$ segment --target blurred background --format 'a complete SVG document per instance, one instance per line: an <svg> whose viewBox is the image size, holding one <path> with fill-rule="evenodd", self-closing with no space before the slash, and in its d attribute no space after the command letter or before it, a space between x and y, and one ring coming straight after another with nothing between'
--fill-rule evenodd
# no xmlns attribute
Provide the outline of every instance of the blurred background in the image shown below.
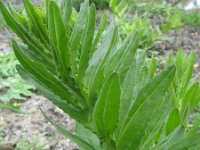
<svg viewBox="0 0 200 150"><path fill-rule="evenodd" d="M117 0L90 0L91 3L95 3L97 9L97 26L103 14L107 14L109 22L113 22L119 27L120 40L122 40L130 34L138 32L141 36L139 45L139 49L147 51L149 57L155 57L158 61L161 68L166 62L167 55L175 55L178 50L181 49L188 53L193 50L196 54L197 58L194 68L194 80L199 80L200 46L200 0ZM46 150L73 150L78 149L76 145L59 134L44 118L38 108L40 105L46 112L52 116L55 121L71 131L74 129L74 122L64 113L49 102L33 87L25 83L16 72L15 66L18 62L13 53L10 42L15 36L7 27L0 12L0 150ZM2 0L5 2L11 2L18 11L23 13L23 6L21 0ZM196 120L200 120L200 105L195 109L194 114L197 114L195 118L191 117L191 123ZM79 11L82 0L73 0L74 12ZM44 1L33 0L31 1L42 8Z"/></svg>

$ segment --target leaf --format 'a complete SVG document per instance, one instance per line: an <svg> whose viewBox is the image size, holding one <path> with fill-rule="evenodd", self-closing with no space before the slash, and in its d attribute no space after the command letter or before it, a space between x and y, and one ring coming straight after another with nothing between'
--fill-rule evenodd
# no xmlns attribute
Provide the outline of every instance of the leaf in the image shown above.
<svg viewBox="0 0 200 150"><path fill-rule="evenodd" d="M101 150L101 147L99 139L97 135L91 132L92 131L86 128L84 128L84 126L79 123L76 123L76 125L75 132L77 136L78 136L85 141L91 144L95 149L96 150Z"/></svg>
<svg viewBox="0 0 200 150"><path fill-rule="evenodd" d="M165 94L169 87L171 82L173 79L175 72L175 68L176 67L173 66L169 67L164 71L148 83L139 93L136 99L134 104L132 105L130 110L124 122L121 127L121 131L118 138L117 143L118 148L124 148L128 149L133 148L137 149L140 143L142 138L145 134L146 125L151 116L152 110L154 110L156 104L159 103L162 98Z"/></svg>
<svg viewBox="0 0 200 150"><path fill-rule="evenodd" d="M137 98L138 93L145 84L141 79L142 75L141 65L142 66L143 66L145 61L145 59L144 55L138 55L133 62L128 71L126 74L125 78L122 85L122 90L120 106L120 113L119 124L122 124L124 119L125 119L129 111L131 106L132 106L135 101L136 96Z"/></svg>
<svg viewBox="0 0 200 150"><path fill-rule="evenodd" d="M99 47L92 57L89 62L89 66L86 73L86 79L88 79L89 100L88 98L88 100L90 105L92 105L95 103L96 93L99 89L100 86L101 88L101 84L103 80L103 74L102 69L104 64L108 58L108 57L110 54L110 53L116 45L117 38L118 32L117 28L112 25L110 25L110 26L107 31L108 32L104 35L104 39Z"/></svg>
<svg viewBox="0 0 200 150"><path fill-rule="evenodd" d="M64 19L65 27L67 28L69 24L72 14L72 0L65 0L65 5L63 19L64 17L63 21Z"/></svg>
<svg viewBox="0 0 200 150"><path fill-rule="evenodd" d="M70 47L70 56L71 54L70 61L71 63L74 76L76 76L78 71L78 65L77 65L79 61L79 50L82 38L83 35L85 30L85 26L87 19L89 7L89 1L87 0L85 0L83 4L81 5L81 9L79 15L72 32L69 42L71 44Z"/></svg>
<svg viewBox="0 0 200 150"><path fill-rule="evenodd" d="M200 145L198 145L200 142L200 133L196 133L191 136L184 138L180 140L179 138L179 140L177 139L173 144L168 147L166 147L166 150L172 150L170 149L177 150L186 150L192 147L193 146L197 145L197 147L194 147L199 149L200 147Z"/></svg>
<svg viewBox="0 0 200 150"><path fill-rule="evenodd" d="M117 126L119 113L120 99L120 84L118 75L115 73L114 72L105 83L102 88L100 94L100 95L97 101L94 109L93 118L98 131L98 133L99 135L104 137L105 138L112 138L113 133L115 129Z"/></svg>
<svg viewBox="0 0 200 150"><path fill-rule="evenodd" d="M95 28L96 16L96 9L94 5L91 5L90 8L90 13L88 17L86 28L85 34L83 40L83 46L81 50L81 53L79 65L79 71L78 76L79 82L81 81L85 74L86 69L88 66L90 53L92 45Z"/></svg>
<svg viewBox="0 0 200 150"><path fill-rule="evenodd" d="M168 117L168 113L172 110L172 103L169 98L169 95L167 95L161 102L160 104L159 102L153 111L151 117L148 122L147 126L146 127L146 132L145 137L144 135L140 144L140 150L146 150L151 149L152 145L154 145L154 143L157 143L156 138L160 139L159 138L158 135L159 137L162 127L163 129L163 124L165 124L166 118L167 115Z"/></svg>
<svg viewBox="0 0 200 150"><path fill-rule="evenodd" d="M170 114L168 118L168 120L166 126L166 134L168 135L172 132L173 132L175 128L176 128L180 125L181 119L179 112L176 108L170 113Z"/></svg>
<svg viewBox="0 0 200 150"><path fill-rule="evenodd" d="M132 62L133 62L135 53L138 45L138 39L137 35L135 36L130 36L126 39L121 48L118 49L114 51L111 55L112 55L108 60L109 63L104 65L105 69L105 75L108 76L114 71L118 72L120 76L120 78L122 81L128 69Z"/></svg>
<svg viewBox="0 0 200 150"><path fill-rule="evenodd" d="M105 15L103 15L101 21L100 26L99 24L99 29L93 41L92 48L91 47L90 59L92 57L97 48L98 44L101 39L103 33L106 27L107 19Z"/></svg>
<svg viewBox="0 0 200 150"><path fill-rule="evenodd" d="M40 16L38 12L39 12L38 8L34 7L34 5L29 1L31 0L23 0L23 3L25 7L27 15L29 18L29 23L31 23L33 27L33 31L38 38L40 38L41 41L48 47L49 47L48 34L47 27L44 23L41 16Z"/></svg>
<svg viewBox="0 0 200 150"><path fill-rule="evenodd" d="M183 78L183 92L185 92L185 90L186 90L189 83L191 79L194 68L195 58L195 54L192 52L189 57L187 61L188 63L186 69L185 67L185 71L182 80Z"/></svg>
<svg viewBox="0 0 200 150"><path fill-rule="evenodd" d="M156 69L156 64L157 66L156 61L156 59L152 58L151 63L151 65L149 73L149 79L152 79L154 76Z"/></svg>
<svg viewBox="0 0 200 150"><path fill-rule="evenodd" d="M63 79L67 78L69 76L68 69L70 64L69 63L69 52L68 48L67 41L66 33L64 23L63 21L58 7L54 1L51 1L49 5L49 20L48 18L49 34L50 40L53 52L54 59L55 63L55 67L57 68L58 77L59 76Z"/></svg>
<svg viewBox="0 0 200 150"><path fill-rule="evenodd" d="M200 90L199 83L196 83L192 85L185 95L185 96L182 101L181 110L181 115L183 114L184 110L185 110L187 105L190 104L190 109L189 111L191 112L193 108L197 105L200 99L200 93L199 95Z"/></svg>
<svg viewBox="0 0 200 150"><path fill-rule="evenodd" d="M53 125L54 125L54 127L66 137L78 144L79 146L87 150L95 150L95 148L91 145L85 141L83 140L79 137L71 133L62 127L52 120L43 112L41 108L40 109L45 118Z"/></svg>

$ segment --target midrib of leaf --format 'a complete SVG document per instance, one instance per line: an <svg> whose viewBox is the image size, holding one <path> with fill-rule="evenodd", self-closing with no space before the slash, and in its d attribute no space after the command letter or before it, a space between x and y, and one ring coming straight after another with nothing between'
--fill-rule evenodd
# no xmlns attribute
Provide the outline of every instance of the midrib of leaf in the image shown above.
<svg viewBox="0 0 200 150"><path fill-rule="evenodd" d="M156 88L155 87L152 93L151 91L151 93L144 101L138 108L137 110L136 108L136 110L132 117L129 117L131 118L127 121L125 120L123 124L123 126L121 128L122 132L121 130L119 135L122 135L118 138L118 142L121 138L121 136L122 138L125 132L128 127L126 126L128 126L130 121L133 119L134 119L135 116L142 107L146 102L150 97L151 99L151 97L155 92L158 88L165 80L170 74L173 70L171 69L168 74L163 78L165 79L161 81ZM131 107L129 110L129 114L131 109ZM123 127L124 126L125 124L125 127Z"/></svg>

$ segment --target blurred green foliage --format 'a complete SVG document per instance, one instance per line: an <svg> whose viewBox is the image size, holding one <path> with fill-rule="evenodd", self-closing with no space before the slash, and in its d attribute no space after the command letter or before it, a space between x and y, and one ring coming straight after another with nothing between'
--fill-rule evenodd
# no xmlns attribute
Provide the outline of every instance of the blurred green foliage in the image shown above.
<svg viewBox="0 0 200 150"><path fill-rule="evenodd" d="M107 8L109 5L108 1L104 0L90 0L90 3L94 3L96 5L97 9ZM79 9L80 8L80 4L85 0L72 0L73 2L73 4L74 8Z"/></svg>
<svg viewBox="0 0 200 150"><path fill-rule="evenodd" d="M181 16L182 18L182 20L185 25L194 26L195 27L199 27L200 25L200 13L197 11L193 11L185 13Z"/></svg>
<svg viewBox="0 0 200 150"><path fill-rule="evenodd" d="M10 100L25 100L27 97L32 95L32 93L33 92L29 91L34 89L33 86L31 86L25 83L21 78L16 71L15 66L18 62L15 57L13 53L12 53L1 56L0 57L0 101L4 103L4 104L8 104L12 101Z"/></svg>

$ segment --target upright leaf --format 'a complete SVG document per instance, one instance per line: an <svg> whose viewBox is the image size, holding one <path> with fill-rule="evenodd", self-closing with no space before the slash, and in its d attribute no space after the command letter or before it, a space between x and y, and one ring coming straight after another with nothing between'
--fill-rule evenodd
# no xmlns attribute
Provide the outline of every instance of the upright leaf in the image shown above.
<svg viewBox="0 0 200 150"><path fill-rule="evenodd" d="M115 72L105 83L102 88L100 95L94 109L93 118L98 131L98 133L99 135L104 137L105 138L112 139L113 133L115 129L117 126L119 113L120 99L120 84L118 76Z"/></svg>
<svg viewBox="0 0 200 150"><path fill-rule="evenodd" d="M78 76L79 82L81 81L85 74L86 69L88 66L90 54L93 40L94 33L95 29L96 15L96 9L94 5L91 5L90 9L90 13L88 17L86 28L86 29L83 41L83 46L81 50L81 53L79 65L79 72Z"/></svg>
<svg viewBox="0 0 200 150"><path fill-rule="evenodd" d="M175 127L176 129L179 125L181 121L181 118L178 110L176 108L170 113L166 126L166 134L168 135L175 130Z"/></svg>
<svg viewBox="0 0 200 150"><path fill-rule="evenodd" d="M27 15L29 18L29 23L31 23L33 30L33 31L38 38L40 38L41 41L48 47L49 47L48 34L47 27L43 21L42 18L39 13L39 9L33 5L30 1L31 0L23 0L23 3L25 7Z"/></svg>
<svg viewBox="0 0 200 150"><path fill-rule="evenodd" d="M70 65L69 62L69 49L67 44L67 40L65 28L63 20L58 7L54 1L51 1L49 5L49 20L48 24L49 28L49 33L50 41L52 46L53 54L55 62L55 67L57 68L58 76L62 78L67 78L65 77L69 76L68 71Z"/></svg>
<svg viewBox="0 0 200 150"><path fill-rule="evenodd" d="M77 20L74 27L69 41L70 45L70 63L71 63L74 76L76 77L78 72L78 65L77 65L79 62L79 54L80 56L79 50L82 43L82 38L84 34L85 30L85 27L87 19L89 8L89 2L88 0L84 0L86 1L81 5L81 9Z"/></svg>
<svg viewBox="0 0 200 150"><path fill-rule="evenodd" d="M63 18L65 19L63 19L64 21L66 29L70 21L72 14L72 0L65 0L65 5Z"/></svg>

